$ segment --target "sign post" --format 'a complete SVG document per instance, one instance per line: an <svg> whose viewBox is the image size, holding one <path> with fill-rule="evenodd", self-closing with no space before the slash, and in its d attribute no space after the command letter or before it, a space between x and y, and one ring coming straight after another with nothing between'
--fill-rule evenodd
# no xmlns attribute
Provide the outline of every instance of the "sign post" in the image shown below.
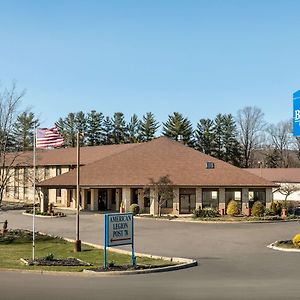
<svg viewBox="0 0 300 300"><path fill-rule="evenodd" d="M104 225L105 230L104 253L104 269L107 270L107 247L112 247L126 245L132 245L132 266L135 267L136 263L136 258L134 252L134 230L133 213L114 213L112 214L105 214Z"/></svg>
<svg viewBox="0 0 300 300"><path fill-rule="evenodd" d="M300 90L299 90L293 94L293 134L295 137L299 137L300 135Z"/></svg>

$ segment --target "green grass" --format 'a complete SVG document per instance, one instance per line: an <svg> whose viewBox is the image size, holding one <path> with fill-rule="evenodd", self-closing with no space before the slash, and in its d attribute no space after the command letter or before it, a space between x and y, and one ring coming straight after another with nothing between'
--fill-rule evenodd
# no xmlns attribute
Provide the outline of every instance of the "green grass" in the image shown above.
<svg viewBox="0 0 300 300"><path fill-rule="evenodd" d="M82 252L74 253L73 249L75 245L62 239L39 235L36 236L36 249L35 253L37 258L42 258L46 256L50 253L53 253L55 259L70 257L78 258L86 262L93 264L93 266L89 267L78 266L76 267L54 266L27 266L20 261L20 258L32 258L32 235L27 233L25 235L12 238L10 233L4 238L0 238L0 268L15 269L37 270L56 271L66 271L79 272L84 269L93 268L101 268L103 265L103 251L87 245L82 245ZM122 265L131 264L131 256L129 255L120 254L108 251L107 262L113 261L117 265ZM154 265L168 265L171 263L163 260L140 257L137 257L137 264Z"/></svg>

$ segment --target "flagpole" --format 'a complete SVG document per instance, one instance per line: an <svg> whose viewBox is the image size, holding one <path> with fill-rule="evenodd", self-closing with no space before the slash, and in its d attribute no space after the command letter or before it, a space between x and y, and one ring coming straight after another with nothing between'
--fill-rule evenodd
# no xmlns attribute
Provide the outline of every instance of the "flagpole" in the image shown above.
<svg viewBox="0 0 300 300"><path fill-rule="evenodd" d="M76 238L74 252L81 252L81 241L79 235L79 212L80 192L80 133L78 130L77 135L77 175L76 194L76 218Z"/></svg>
<svg viewBox="0 0 300 300"><path fill-rule="evenodd" d="M35 212L36 214L35 207L36 189L36 127L34 127L34 131L33 156L33 219L32 224L33 230L32 228L33 233L32 242L32 260L35 260Z"/></svg>

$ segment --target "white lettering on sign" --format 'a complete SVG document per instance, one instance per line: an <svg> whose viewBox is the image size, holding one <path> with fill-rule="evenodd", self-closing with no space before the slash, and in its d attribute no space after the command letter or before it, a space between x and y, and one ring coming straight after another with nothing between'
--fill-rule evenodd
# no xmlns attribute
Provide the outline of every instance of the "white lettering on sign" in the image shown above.
<svg viewBox="0 0 300 300"><path fill-rule="evenodd" d="M133 237L132 236L133 217L132 214L110 214L112 215L108 215L108 225L107 223L108 229L107 246L111 246L122 245L132 244Z"/></svg>
<svg viewBox="0 0 300 300"><path fill-rule="evenodd" d="M295 110L295 121L298 122L300 121L300 110Z"/></svg>

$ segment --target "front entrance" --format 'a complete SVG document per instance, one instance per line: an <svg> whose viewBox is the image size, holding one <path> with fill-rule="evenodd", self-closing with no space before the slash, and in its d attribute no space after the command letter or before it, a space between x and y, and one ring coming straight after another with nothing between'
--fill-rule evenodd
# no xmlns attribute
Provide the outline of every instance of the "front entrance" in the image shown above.
<svg viewBox="0 0 300 300"><path fill-rule="evenodd" d="M99 189L98 192L98 211L103 211L107 209L107 190L105 189L106 190L102 189Z"/></svg>
<svg viewBox="0 0 300 300"><path fill-rule="evenodd" d="M188 214L193 212L194 209L195 211L196 205L196 199L195 195L191 194L182 194L180 195L179 204L179 213L182 214Z"/></svg>

